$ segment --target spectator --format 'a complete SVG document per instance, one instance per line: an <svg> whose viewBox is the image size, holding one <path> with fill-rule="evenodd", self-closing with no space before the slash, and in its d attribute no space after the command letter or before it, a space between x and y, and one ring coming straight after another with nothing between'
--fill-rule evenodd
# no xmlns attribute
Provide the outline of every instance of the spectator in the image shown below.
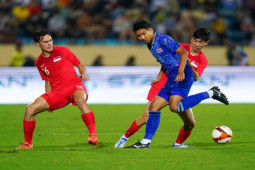
<svg viewBox="0 0 255 170"><path fill-rule="evenodd" d="M135 56L130 56L127 60L125 66L136 66L136 60Z"/></svg>
<svg viewBox="0 0 255 170"><path fill-rule="evenodd" d="M103 66L103 60L102 62L103 58L101 55L98 55L95 59L92 64L92 66Z"/></svg>
<svg viewBox="0 0 255 170"><path fill-rule="evenodd" d="M248 57L246 53L244 51L241 45L239 44L241 43L236 43L236 49L235 47L236 52L237 56L236 54L237 58L236 61L233 63L236 65L243 66L247 66L248 64Z"/></svg>
<svg viewBox="0 0 255 170"><path fill-rule="evenodd" d="M19 67L23 65L24 59L24 57L22 53L22 44L21 42L17 42L15 45L15 50L13 54L12 55L12 59L10 65L11 66L15 67Z"/></svg>
<svg viewBox="0 0 255 170"><path fill-rule="evenodd" d="M35 61L32 56L27 56L26 58L25 56L25 61L23 65L24 67L28 67L35 66Z"/></svg>

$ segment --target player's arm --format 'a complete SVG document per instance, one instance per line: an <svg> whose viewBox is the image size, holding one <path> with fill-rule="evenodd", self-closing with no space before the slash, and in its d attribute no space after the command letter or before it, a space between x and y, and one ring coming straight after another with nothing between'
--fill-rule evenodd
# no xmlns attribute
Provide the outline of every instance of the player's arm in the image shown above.
<svg viewBox="0 0 255 170"><path fill-rule="evenodd" d="M194 77L194 81L197 81L200 77L200 75L196 72L194 68L191 64L190 60L188 59L187 58L187 63L188 63L193 73Z"/></svg>
<svg viewBox="0 0 255 170"><path fill-rule="evenodd" d="M188 57L188 53L184 48L180 46L181 47L177 48L176 52L180 55L180 61L178 73L174 81L179 82L184 80L185 78L184 70Z"/></svg>
<svg viewBox="0 0 255 170"><path fill-rule="evenodd" d="M164 66L162 66L159 73L158 74L157 78L150 84L153 84L159 82L161 80L162 76L165 71L163 67Z"/></svg>
<svg viewBox="0 0 255 170"><path fill-rule="evenodd" d="M45 89L46 93L51 91L51 86L48 80L45 80Z"/></svg>
<svg viewBox="0 0 255 170"><path fill-rule="evenodd" d="M88 81L89 79L89 77L87 77L87 73L85 68L80 62L76 67L78 68L80 75L81 76L79 76L81 80Z"/></svg>

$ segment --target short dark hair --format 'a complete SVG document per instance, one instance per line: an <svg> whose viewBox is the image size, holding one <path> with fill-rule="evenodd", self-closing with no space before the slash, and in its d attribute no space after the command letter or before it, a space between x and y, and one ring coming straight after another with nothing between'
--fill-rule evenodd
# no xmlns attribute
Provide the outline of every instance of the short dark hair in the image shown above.
<svg viewBox="0 0 255 170"><path fill-rule="evenodd" d="M139 20L135 22L133 26L133 30L134 32L140 29L145 29L149 30L147 29L152 28L151 24L145 20Z"/></svg>
<svg viewBox="0 0 255 170"><path fill-rule="evenodd" d="M37 31L33 33L33 39L35 42L39 42L43 36L44 37L46 35L50 35L51 37L51 33L44 29Z"/></svg>
<svg viewBox="0 0 255 170"><path fill-rule="evenodd" d="M193 37L196 39L200 38L200 39L204 41L208 41L210 38L210 33L207 29L203 28L199 28L195 30L193 34Z"/></svg>

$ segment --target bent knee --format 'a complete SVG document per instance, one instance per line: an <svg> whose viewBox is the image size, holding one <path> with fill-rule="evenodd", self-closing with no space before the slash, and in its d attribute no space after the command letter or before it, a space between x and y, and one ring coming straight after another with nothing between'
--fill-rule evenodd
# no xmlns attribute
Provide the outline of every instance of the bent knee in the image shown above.
<svg viewBox="0 0 255 170"><path fill-rule="evenodd" d="M74 102L79 106L85 104L86 102L84 98L79 98Z"/></svg>
<svg viewBox="0 0 255 170"><path fill-rule="evenodd" d="M35 107L32 105L27 105L26 108L25 113L28 115L33 115L35 112Z"/></svg>
<svg viewBox="0 0 255 170"><path fill-rule="evenodd" d="M170 110L173 112L178 113L178 106L172 105L170 105Z"/></svg>

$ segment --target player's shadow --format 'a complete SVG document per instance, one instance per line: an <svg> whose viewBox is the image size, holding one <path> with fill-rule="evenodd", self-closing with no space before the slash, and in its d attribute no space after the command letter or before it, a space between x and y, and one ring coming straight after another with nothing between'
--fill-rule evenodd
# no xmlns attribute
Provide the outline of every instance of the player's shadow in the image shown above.
<svg viewBox="0 0 255 170"><path fill-rule="evenodd" d="M88 144L86 143L77 143L69 145L49 146L34 146L34 149L38 150L51 151L84 151L94 149L102 149L110 146L110 144L99 142L97 146Z"/></svg>

